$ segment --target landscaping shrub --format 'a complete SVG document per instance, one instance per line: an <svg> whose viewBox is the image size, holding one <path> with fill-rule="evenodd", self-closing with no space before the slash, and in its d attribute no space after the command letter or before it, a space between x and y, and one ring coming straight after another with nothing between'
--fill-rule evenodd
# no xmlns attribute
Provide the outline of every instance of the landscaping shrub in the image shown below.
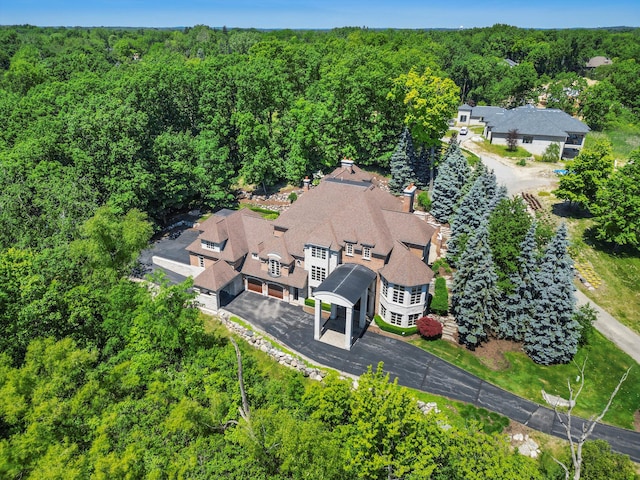
<svg viewBox="0 0 640 480"><path fill-rule="evenodd" d="M560 158L560 145L557 143L552 143L547 146L541 158L541 162L553 163L558 162Z"/></svg>
<svg viewBox="0 0 640 480"><path fill-rule="evenodd" d="M483 432L487 434L500 433L508 426L510 422L508 418L493 412L490 412L483 408L478 408L470 404L465 404L459 411L460 415L468 422L477 422Z"/></svg>
<svg viewBox="0 0 640 480"><path fill-rule="evenodd" d="M404 336L411 335L418 333L418 327L411 327L405 328L396 326L388 323L383 320L379 315L375 315L374 319L376 324L381 330L398 335Z"/></svg>
<svg viewBox="0 0 640 480"><path fill-rule="evenodd" d="M314 308L315 306L315 300L311 298L306 298L304 302L306 306L308 306ZM325 311L329 311L332 309L331 308L330 304L326 304L324 302L321 306L321 309Z"/></svg>
<svg viewBox="0 0 640 480"><path fill-rule="evenodd" d="M447 258L439 258L433 263L432 268L436 275L439 275L439 272L441 268L443 268L446 274L452 274L452 270L446 259Z"/></svg>
<svg viewBox="0 0 640 480"><path fill-rule="evenodd" d="M292 203L296 201L298 197L296 193L297 192L291 192L288 197L288 201L289 199L290 203Z"/></svg>
<svg viewBox="0 0 640 480"><path fill-rule="evenodd" d="M420 334L424 337L428 339L435 339L441 337L443 329L442 324L434 318L427 316L420 318L417 322L417 327Z"/></svg>
<svg viewBox="0 0 640 480"><path fill-rule="evenodd" d="M449 305L448 290L446 284L446 280L442 277L437 277L435 281L434 295L433 296L430 307L430 311L438 315L442 316L447 315L449 309Z"/></svg>
<svg viewBox="0 0 640 480"><path fill-rule="evenodd" d="M432 202L427 192L420 192L417 197L418 205L425 211L430 211L431 206Z"/></svg>

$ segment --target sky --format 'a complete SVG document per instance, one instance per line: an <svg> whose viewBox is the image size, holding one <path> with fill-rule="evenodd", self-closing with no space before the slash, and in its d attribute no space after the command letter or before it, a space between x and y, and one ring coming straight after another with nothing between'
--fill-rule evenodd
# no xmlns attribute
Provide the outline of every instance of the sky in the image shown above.
<svg viewBox="0 0 640 480"><path fill-rule="evenodd" d="M526 28L558 28L624 26L640 26L640 0L319 0L83 0L0 0L0 25L73 26L174 27L202 24L213 27L319 29L352 26L375 28L465 28L489 26L499 23Z"/></svg>

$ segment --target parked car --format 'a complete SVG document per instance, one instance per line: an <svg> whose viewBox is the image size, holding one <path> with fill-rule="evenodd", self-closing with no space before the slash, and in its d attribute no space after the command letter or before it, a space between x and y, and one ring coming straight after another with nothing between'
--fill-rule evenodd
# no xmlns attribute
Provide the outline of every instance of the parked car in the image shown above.
<svg viewBox="0 0 640 480"><path fill-rule="evenodd" d="M465 127L461 127L459 133L461 135L467 135L468 133L468 127L464 126Z"/></svg>

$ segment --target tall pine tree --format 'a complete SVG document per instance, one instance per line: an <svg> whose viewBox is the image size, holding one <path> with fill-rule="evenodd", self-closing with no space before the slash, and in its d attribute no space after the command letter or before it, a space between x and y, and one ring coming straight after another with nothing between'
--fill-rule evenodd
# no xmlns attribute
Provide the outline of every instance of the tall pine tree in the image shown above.
<svg viewBox="0 0 640 480"><path fill-rule="evenodd" d="M469 239L469 247L461 259L452 290L452 309L458 325L459 341L472 350L482 342L487 340L488 332L495 332L502 322L503 310L500 298L500 292L497 286L497 276L495 272L491 251L489 247L487 226L484 222Z"/></svg>
<svg viewBox="0 0 640 480"><path fill-rule="evenodd" d="M520 246L520 253L517 263L517 271L510 275L512 290L506 299L503 323L498 326L498 337L521 341L528 330L535 311L534 295L539 289L536 284L538 267L537 262L536 229L536 225L533 221Z"/></svg>
<svg viewBox="0 0 640 480"><path fill-rule="evenodd" d="M537 363L546 365L570 362L576 352L580 335L580 327L574 316L575 304L573 277L573 263L567 251L568 247L567 230L566 225L562 223L546 249L535 279L536 291L534 296L535 308L530 326L524 337L524 351Z"/></svg>
<svg viewBox="0 0 640 480"><path fill-rule="evenodd" d="M389 188L393 193L398 194L402 192L408 185L417 181L414 168L416 162L412 139L409 130L405 127L401 135L400 139L392 156L390 162L391 177L388 184Z"/></svg>
<svg viewBox="0 0 640 480"><path fill-rule="evenodd" d="M434 184L432 195L432 205L431 212L438 221L442 223L448 223L452 214L461 197L461 190L468 180L470 174L470 170L468 164L457 143L451 143L439 168Z"/></svg>

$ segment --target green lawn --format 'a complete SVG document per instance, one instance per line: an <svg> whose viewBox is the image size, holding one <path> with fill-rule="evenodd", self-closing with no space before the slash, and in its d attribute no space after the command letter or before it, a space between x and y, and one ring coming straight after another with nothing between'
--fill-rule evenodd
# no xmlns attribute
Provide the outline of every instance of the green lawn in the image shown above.
<svg viewBox="0 0 640 480"><path fill-rule="evenodd" d="M574 410L574 414L586 417L596 414L605 406L610 394L615 387L620 377L629 366L635 365L626 381L623 385L604 419L605 422L626 428L633 428L634 414L640 407L640 368L630 357L619 350L601 335L596 333L591 345L580 350L574 360L580 365L587 357L587 366L585 370L585 387ZM491 369L463 347L444 340L430 341L415 339L412 343L468 371L489 382L513 393L546 406L541 394L542 388L548 393L567 398L567 380L576 381L577 367L573 364L549 366L541 366L534 363L522 352L505 352L506 365L499 369Z"/></svg>
<svg viewBox="0 0 640 480"><path fill-rule="evenodd" d="M487 152L493 154L506 158L528 158L532 157L532 154L523 148L518 146L515 151L508 151L506 145L491 144L486 138L482 143L478 142L477 145L478 145Z"/></svg>
<svg viewBox="0 0 640 480"><path fill-rule="evenodd" d="M595 273L601 281L600 286L594 290L588 290L580 285L581 290L592 300L607 311L622 323L640 333L640 252L633 253L627 252L615 253L609 248L591 240L588 228L594 224L592 219L567 219L570 234L572 253L574 260L591 265Z"/></svg>
<svg viewBox="0 0 640 480"><path fill-rule="evenodd" d="M587 145L593 140L601 138L607 138L612 144L614 157L617 159L627 159L631 151L640 147L640 126L629 125L627 126L620 126L614 130L608 130L601 132L590 132L587 136L585 144Z"/></svg>

